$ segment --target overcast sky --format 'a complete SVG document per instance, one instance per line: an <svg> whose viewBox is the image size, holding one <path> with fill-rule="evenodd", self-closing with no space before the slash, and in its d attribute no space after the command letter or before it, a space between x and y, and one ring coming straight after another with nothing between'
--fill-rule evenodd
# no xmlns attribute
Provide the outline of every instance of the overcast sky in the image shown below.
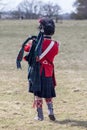
<svg viewBox="0 0 87 130"><path fill-rule="evenodd" d="M58 3L61 8L62 8L62 11L66 13L67 12L71 12L73 9L72 4L76 1L74 0L39 0L41 1L48 2L49 1L53 3ZM7 3L7 7L5 8L9 9L11 9L9 8L13 9L22 1L24 0L2 0L2 2L6 2Z"/></svg>

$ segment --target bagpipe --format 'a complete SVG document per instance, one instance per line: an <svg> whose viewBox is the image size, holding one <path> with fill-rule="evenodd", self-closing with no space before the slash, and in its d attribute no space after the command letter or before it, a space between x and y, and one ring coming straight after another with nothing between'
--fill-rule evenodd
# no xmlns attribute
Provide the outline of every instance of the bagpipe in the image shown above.
<svg viewBox="0 0 87 130"><path fill-rule="evenodd" d="M29 37L24 41L20 50L18 54L16 59L16 63L17 69L22 69L21 64L21 62L23 58L24 52L24 48L27 43L31 40L32 40L32 45L28 55L26 57L27 60L30 66L31 66L32 62L33 62L33 58L37 57L38 55L38 58L41 53L41 47L43 39L43 32L40 31L38 35L39 36L33 36Z"/></svg>
<svg viewBox="0 0 87 130"><path fill-rule="evenodd" d="M17 57L16 62L17 69L22 69L21 64L21 62L23 58L24 52L24 48L26 44L27 44L29 40L34 40L32 39L36 38L36 36L33 36L29 37L24 41L20 50Z"/></svg>
<svg viewBox="0 0 87 130"><path fill-rule="evenodd" d="M40 63L35 59L41 55L42 45L42 44L44 37L44 32L40 30L39 34L37 35L39 36L32 36L26 39L24 43L23 43L21 48L19 52L17 57L16 62L17 69L21 69L22 68L21 66L21 62L23 58L24 52L24 48L28 41L31 40L32 40L32 45L27 56L26 57L27 60L29 65L28 74L28 79L30 84L29 91L33 93L37 91L41 91L41 87L40 74Z"/></svg>

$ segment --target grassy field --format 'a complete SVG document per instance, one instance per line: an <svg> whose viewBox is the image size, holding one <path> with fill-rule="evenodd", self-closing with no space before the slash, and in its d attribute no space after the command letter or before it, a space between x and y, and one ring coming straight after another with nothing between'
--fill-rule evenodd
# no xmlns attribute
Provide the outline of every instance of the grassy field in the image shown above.
<svg viewBox="0 0 87 130"><path fill-rule="evenodd" d="M25 20L27 21L21 20L17 21L17 20L13 21L4 20L0 21L0 130L51 130L49 129L58 130L87 130L87 21L63 21L62 25L61 23L56 24L56 32L54 36L52 37L54 38L60 42L60 51L59 55L55 58L55 69L57 84L56 89L57 97L53 100L54 102L54 109L55 115L57 119L56 122L53 122L49 121L47 113L47 108L45 102L43 103L44 107L44 112L45 120L41 122L35 121L34 120L34 116L36 115L35 111L32 107L32 103L34 98L33 95L28 93L27 71L27 67L28 67L27 63L23 61L22 64L22 70L18 70L17 71L15 61L16 63L16 57L21 46L23 41L30 35L37 35L38 32L37 27L38 23L37 21Z"/></svg>

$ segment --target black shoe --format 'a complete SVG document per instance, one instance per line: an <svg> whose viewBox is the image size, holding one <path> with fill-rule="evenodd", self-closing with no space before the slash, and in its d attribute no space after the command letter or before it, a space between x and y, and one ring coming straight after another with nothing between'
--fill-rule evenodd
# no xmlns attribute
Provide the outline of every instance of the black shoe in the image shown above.
<svg viewBox="0 0 87 130"><path fill-rule="evenodd" d="M49 119L52 121L55 121L56 120L54 115L49 115Z"/></svg>

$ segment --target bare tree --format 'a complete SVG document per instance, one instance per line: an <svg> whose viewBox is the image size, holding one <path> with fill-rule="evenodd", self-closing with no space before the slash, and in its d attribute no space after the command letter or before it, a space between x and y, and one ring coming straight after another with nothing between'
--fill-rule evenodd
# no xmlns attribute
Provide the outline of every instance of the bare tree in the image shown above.
<svg viewBox="0 0 87 130"><path fill-rule="evenodd" d="M56 22L57 24L59 17L59 11L61 10L60 6L56 4L56 5L53 6L53 8L54 14L53 14Z"/></svg>
<svg viewBox="0 0 87 130"><path fill-rule="evenodd" d="M41 14L50 18L52 18L52 17L56 19L56 23L57 22L60 9L61 9L59 5L51 3L47 2L49 3L42 4L40 8L40 12Z"/></svg>
<svg viewBox="0 0 87 130"><path fill-rule="evenodd" d="M23 13L23 11L26 19L31 19L34 13L37 9L37 5L35 5L35 0L30 0L32 1L28 0L25 0L19 4L18 9L20 9L20 13L22 12ZM19 14L21 15L23 14L21 14Z"/></svg>
<svg viewBox="0 0 87 130"><path fill-rule="evenodd" d="M44 4L42 7L42 14L46 15L48 17L52 17L53 15L53 8L52 3L46 3L48 4Z"/></svg>
<svg viewBox="0 0 87 130"><path fill-rule="evenodd" d="M15 14L16 16L17 14L17 18L20 17L18 18L32 19L40 17L44 16L42 17L46 16L50 18L51 16L51 18L55 18L56 19L56 23L57 22L60 9L59 5L51 3L46 3L36 0L25 0L21 2L18 7L17 11L14 13L13 13L16 18Z"/></svg>

